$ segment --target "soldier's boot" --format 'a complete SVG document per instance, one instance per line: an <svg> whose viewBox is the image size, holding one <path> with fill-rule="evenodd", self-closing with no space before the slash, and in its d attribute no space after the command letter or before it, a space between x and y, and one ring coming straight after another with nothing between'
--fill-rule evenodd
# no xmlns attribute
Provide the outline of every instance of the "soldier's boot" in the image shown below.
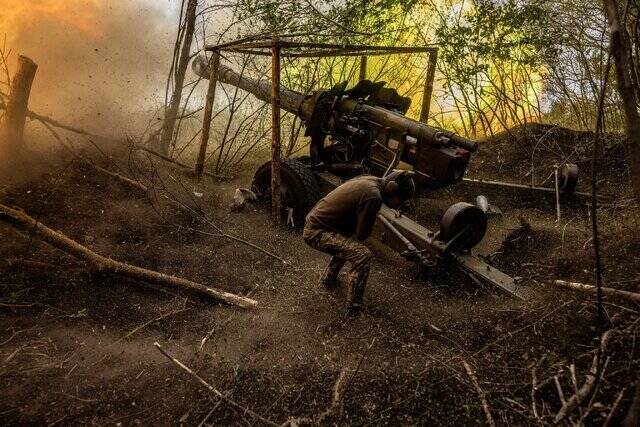
<svg viewBox="0 0 640 427"><path fill-rule="evenodd" d="M320 281L321 285L330 290L334 289L338 287L338 275L345 263L344 259L334 256L333 256L330 261L323 274Z"/></svg>
<svg viewBox="0 0 640 427"><path fill-rule="evenodd" d="M348 278L347 301L347 315L351 317L357 316L362 313L364 294L369 273L368 265L364 270L355 271L350 273Z"/></svg>

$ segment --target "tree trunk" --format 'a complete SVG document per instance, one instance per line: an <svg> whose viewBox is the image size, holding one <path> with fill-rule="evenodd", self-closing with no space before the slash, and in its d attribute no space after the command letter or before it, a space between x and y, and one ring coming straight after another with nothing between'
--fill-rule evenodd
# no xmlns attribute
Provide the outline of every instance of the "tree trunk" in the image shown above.
<svg viewBox="0 0 640 427"><path fill-rule="evenodd" d="M626 32L622 30L618 8L615 0L604 0L604 4L610 29L610 47L612 56L614 60L617 82L617 89L621 98L625 117L625 127L628 140L628 148L631 165L632 180L633 190L636 197L640 198L640 117L638 113L638 101L635 94L635 89L632 84L630 73L631 68L628 59L628 51L629 47L626 38Z"/></svg>
<svg viewBox="0 0 640 427"><path fill-rule="evenodd" d="M191 53L191 47L194 34L197 4L198 0L188 0L188 3L185 15L185 32L180 55L175 72L174 88L169 105L165 113L159 150L163 154L167 155L169 152L169 148L172 141L177 116L181 101L185 77L189 62Z"/></svg>
<svg viewBox="0 0 640 427"><path fill-rule="evenodd" d="M18 58L18 68L12 82L9 100L8 99L5 120L5 131L9 140L11 145L15 146L22 142L25 123L28 111L28 104L32 83L34 79L37 68L37 64L27 57L21 55Z"/></svg>

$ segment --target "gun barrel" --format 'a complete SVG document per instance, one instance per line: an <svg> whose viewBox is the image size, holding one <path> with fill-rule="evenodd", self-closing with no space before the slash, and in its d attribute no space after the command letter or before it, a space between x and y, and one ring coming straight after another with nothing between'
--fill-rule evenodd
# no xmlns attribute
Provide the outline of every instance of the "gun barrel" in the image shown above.
<svg viewBox="0 0 640 427"><path fill-rule="evenodd" d="M477 143L452 133L428 125L383 108L365 104L349 97L344 97L334 105L338 111L345 114L361 113L372 121L401 132L405 132L418 140L443 145L453 145L472 152L477 151ZM249 92L261 100L267 103L271 102L272 85L269 79L259 80L244 76L221 64L218 71L218 81L229 84ZM315 97L302 94L293 90L281 87L280 92L281 108L299 117L305 121L309 121L314 111ZM193 61L192 68L197 75L208 80L210 74L210 66L205 56L199 56Z"/></svg>
<svg viewBox="0 0 640 427"><path fill-rule="evenodd" d="M221 64L218 70L218 81L227 84L240 88L252 94L257 98L267 103L271 103L272 85L270 80L258 80L241 75L225 65ZM280 104L282 109L289 112L297 115L306 120L311 117L313 110L313 101L312 97L304 95L296 91L281 87L280 90ZM205 57L199 56L193 61L192 66L194 72L200 77L207 79L210 77L210 66Z"/></svg>
<svg viewBox="0 0 640 427"><path fill-rule="evenodd" d="M471 152L475 152L478 147L477 143L455 134L428 125L383 108L360 103L355 100L349 98L345 98L338 103L336 107L341 112L345 114L351 114L357 111L364 113L369 120L379 123L410 135L422 141L432 141L440 143L444 145L453 145L464 149Z"/></svg>

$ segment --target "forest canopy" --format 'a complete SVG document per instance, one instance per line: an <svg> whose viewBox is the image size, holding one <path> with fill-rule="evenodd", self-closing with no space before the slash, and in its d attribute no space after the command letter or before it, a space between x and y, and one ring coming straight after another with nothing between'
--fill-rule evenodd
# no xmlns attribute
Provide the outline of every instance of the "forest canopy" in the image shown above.
<svg viewBox="0 0 640 427"><path fill-rule="evenodd" d="M390 45L437 45L439 49L438 68L431 121L469 136L489 135L513 126L533 121L552 123L577 129L592 129L599 89L603 83L609 39L607 23L602 6L588 1L511 0L499 1L444 0L432 1L349 1L326 0L311 2L307 0L270 1L240 0L236 2L201 2L196 35L200 48L206 43L214 43L261 33L295 34L306 41ZM369 62L370 76L385 80L413 99L413 114L417 116L427 61L425 55L414 54L375 58ZM340 79L357 79L357 58L332 58L319 61L321 70L312 78L306 75L310 72L309 61L293 61L285 66L285 82L299 89L306 85L327 86ZM615 90L608 90L605 105L605 127L612 131L622 130L623 123ZM636 65L638 5L630 1L624 11ZM610 78L608 85L615 88L615 78Z"/></svg>

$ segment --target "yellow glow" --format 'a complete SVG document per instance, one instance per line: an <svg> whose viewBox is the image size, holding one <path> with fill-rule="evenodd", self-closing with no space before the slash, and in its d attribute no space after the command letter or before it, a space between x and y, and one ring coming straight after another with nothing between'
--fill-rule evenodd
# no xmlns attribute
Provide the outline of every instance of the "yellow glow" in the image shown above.
<svg viewBox="0 0 640 427"><path fill-rule="evenodd" d="M104 32L100 24L101 6L99 0L2 0L2 7L0 7L0 27L1 31L7 34L9 45L18 32L25 28L43 21L54 21L80 36L96 39L103 36Z"/></svg>

